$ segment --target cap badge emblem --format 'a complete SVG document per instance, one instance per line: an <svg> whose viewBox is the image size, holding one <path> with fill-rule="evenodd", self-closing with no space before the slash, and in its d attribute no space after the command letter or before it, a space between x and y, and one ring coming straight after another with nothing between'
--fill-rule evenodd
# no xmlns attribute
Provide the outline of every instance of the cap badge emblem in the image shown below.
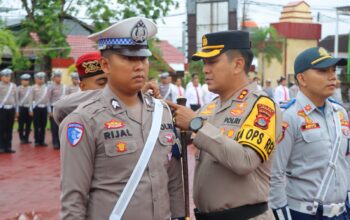
<svg viewBox="0 0 350 220"><path fill-rule="evenodd" d="M325 56L329 56L328 52L322 47L320 47L318 51L320 56L322 57Z"/></svg>
<svg viewBox="0 0 350 220"><path fill-rule="evenodd" d="M147 39L148 35L148 31L145 25L141 19L133 28L131 34L131 36L134 41L139 44L144 42Z"/></svg>
<svg viewBox="0 0 350 220"><path fill-rule="evenodd" d="M206 37L207 36L203 36L202 41L202 47L204 47L208 45L208 41Z"/></svg>

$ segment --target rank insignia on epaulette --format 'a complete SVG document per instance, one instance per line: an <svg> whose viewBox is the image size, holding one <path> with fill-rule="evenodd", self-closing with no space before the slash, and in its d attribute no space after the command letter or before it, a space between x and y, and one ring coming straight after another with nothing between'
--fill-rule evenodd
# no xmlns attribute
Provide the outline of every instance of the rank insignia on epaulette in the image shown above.
<svg viewBox="0 0 350 220"><path fill-rule="evenodd" d="M207 116L212 114L214 109L215 109L216 105L215 103L211 103L207 106L206 107L206 108L201 111L200 114L204 115L208 115Z"/></svg>
<svg viewBox="0 0 350 220"><path fill-rule="evenodd" d="M237 99L242 100L247 96L248 92L248 91L249 90L246 89L242 90L240 94L237 98Z"/></svg>
<svg viewBox="0 0 350 220"><path fill-rule="evenodd" d="M127 144L124 142L117 142L116 144L116 148L117 152L121 152L120 153L128 151L127 150Z"/></svg>
<svg viewBox="0 0 350 220"><path fill-rule="evenodd" d="M121 107L119 103L116 99L112 99L111 101L111 105L112 105L114 109L117 109Z"/></svg>
<svg viewBox="0 0 350 220"><path fill-rule="evenodd" d="M303 108L307 111L310 111L312 108L310 104L308 104Z"/></svg>

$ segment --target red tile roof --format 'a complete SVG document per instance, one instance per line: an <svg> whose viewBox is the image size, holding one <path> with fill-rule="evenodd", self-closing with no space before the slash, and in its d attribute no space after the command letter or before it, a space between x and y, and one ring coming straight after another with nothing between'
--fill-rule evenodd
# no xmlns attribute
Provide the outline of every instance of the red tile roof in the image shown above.
<svg viewBox="0 0 350 220"><path fill-rule="evenodd" d="M162 56L165 61L170 64L182 64L186 63L186 60L184 54L181 52L175 47L165 40L161 40L158 44L159 45Z"/></svg>
<svg viewBox="0 0 350 220"><path fill-rule="evenodd" d="M69 57L73 57L75 60L80 56L86 53L97 51L96 44L96 43L88 39L87 36L68 35L67 37L67 41L71 48L71 51Z"/></svg>

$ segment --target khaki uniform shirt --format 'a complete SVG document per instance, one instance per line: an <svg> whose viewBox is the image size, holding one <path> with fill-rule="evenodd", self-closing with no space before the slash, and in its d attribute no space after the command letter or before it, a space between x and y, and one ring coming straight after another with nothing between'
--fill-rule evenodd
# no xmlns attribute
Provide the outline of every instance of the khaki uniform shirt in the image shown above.
<svg viewBox="0 0 350 220"><path fill-rule="evenodd" d="M196 167L194 176L193 195L195 206L201 211L205 213L219 211L251 204L255 204L268 201L269 183L272 159L271 158L277 138L281 132L281 116L279 108L275 106L272 100L267 97L263 91L258 91L256 83L252 83L239 91L223 104L218 98L206 105L199 111L199 115L207 119L207 121L194 137L193 143L199 150L196 156ZM270 220L274 218L271 214L264 214L255 219Z"/></svg>
<svg viewBox="0 0 350 220"><path fill-rule="evenodd" d="M65 117L76 109L80 103L82 103L96 96L101 93L101 89L97 90L93 90L81 91L68 95L63 96L62 98L57 101L53 103L54 108L53 109L53 117L56 123L59 124L62 122Z"/></svg>
<svg viewBox="0 0 350 220"><path fill-rule="evenodd" d="M61 213L62 219L72 219L76 220L83 219L95 220L100 219L107 219L123 190L141 154L150 131L154 106L151 97L139 94L142 101L142 117L141 121L131 116L131 111L112 92L107 85L104 90L97 96L80 105L74 112L68 115L60 125L61 155ZM141 219L146 220L163 220L172 217L180 217L184 216L183 188L180 161L171 157L171 150L175 140L175 135L172 128L172 118L168 108L164 107L161 130L148 165L124 214L122 219L131 220Z"/></svg>
<svg viewBox="0 0 350 220"><path fill-rule="evenodd" d="M62 97L66 94L67 94L67 86L63 84L59 84L53 83L50 87L49 96L50 94L50 103L51 105Z"/></svg>
<svg viewBox="0 0 350 220"><path fill-rule="evenodd" d="M11 106L14 108L16 108L17 104L17 98L16 85L13 83L4 84L3 82L0 82L0 105L3 104L3 106ZM12 89L9 94L8 98L7 98L4 103L4 100L8 93L11 86L12 84Z"/></svg>
<svg viewBox="0 0 350 220"><path fill-rule="evenodd" d="M18 107L26 107L30 109L31 112L32 110L32 94L33 88L30 86L23 86L21 85L17 87L18 103Z"/></svg>
<svg viewBox="0 0 350 220"><path fill-rule="evenodd" d="M40 86L36 84L33 87L33 94L32 98L33 102L33 107L39 107L43 106L47 107L49 113L50 111L51 113L50 102L49 88L44 84Z"/></svg>
<svg viewBox="0 0 350 220"><path fill-rule="evenodd" d="M80 89L79 85L70 85L67 89L66 95L67 93L67 95L80 91Z"/></svg>

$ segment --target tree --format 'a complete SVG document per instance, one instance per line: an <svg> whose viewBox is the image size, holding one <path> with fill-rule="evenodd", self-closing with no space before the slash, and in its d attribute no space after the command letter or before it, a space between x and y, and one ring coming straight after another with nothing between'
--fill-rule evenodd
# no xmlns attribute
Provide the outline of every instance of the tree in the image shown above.
<svg viewBox="0 0 350 220"><path fill-rule="evenodd" d="M22 5L26 12L26 18L22 23L22 29L19 34L20 38L19 42L21 47L30 44L40 48L39 54L41 58L41 69L47 71L51 71L51 59L55 57L66 57L69 53L69 48L64 31L63 21L66 15L75 16L84 6L86 9L86 15L93 20L95 27L95 31L101 30L117 20L137 15L144 15L154 20L162 16L166 15L173 6L177 7L176 0L147 0L143 1L133 0L121 0L117 1L103 0L47 0L43 1L21 0Z"/></svg>
<svg viewBox="0 0 350 220"><path fill-rule="evenodd" d="M251 36L252 46L252 50L254 54L254 56L258 58L261 57L262 59L261 65L262 67L262 82L264 82L264 77L265 61L267 61L268 65L270 64L272 59L277 59L277 61L281 63L282 61L282 47L283 39L272 26L267 28L260 28L253 32Z"/></svg>

